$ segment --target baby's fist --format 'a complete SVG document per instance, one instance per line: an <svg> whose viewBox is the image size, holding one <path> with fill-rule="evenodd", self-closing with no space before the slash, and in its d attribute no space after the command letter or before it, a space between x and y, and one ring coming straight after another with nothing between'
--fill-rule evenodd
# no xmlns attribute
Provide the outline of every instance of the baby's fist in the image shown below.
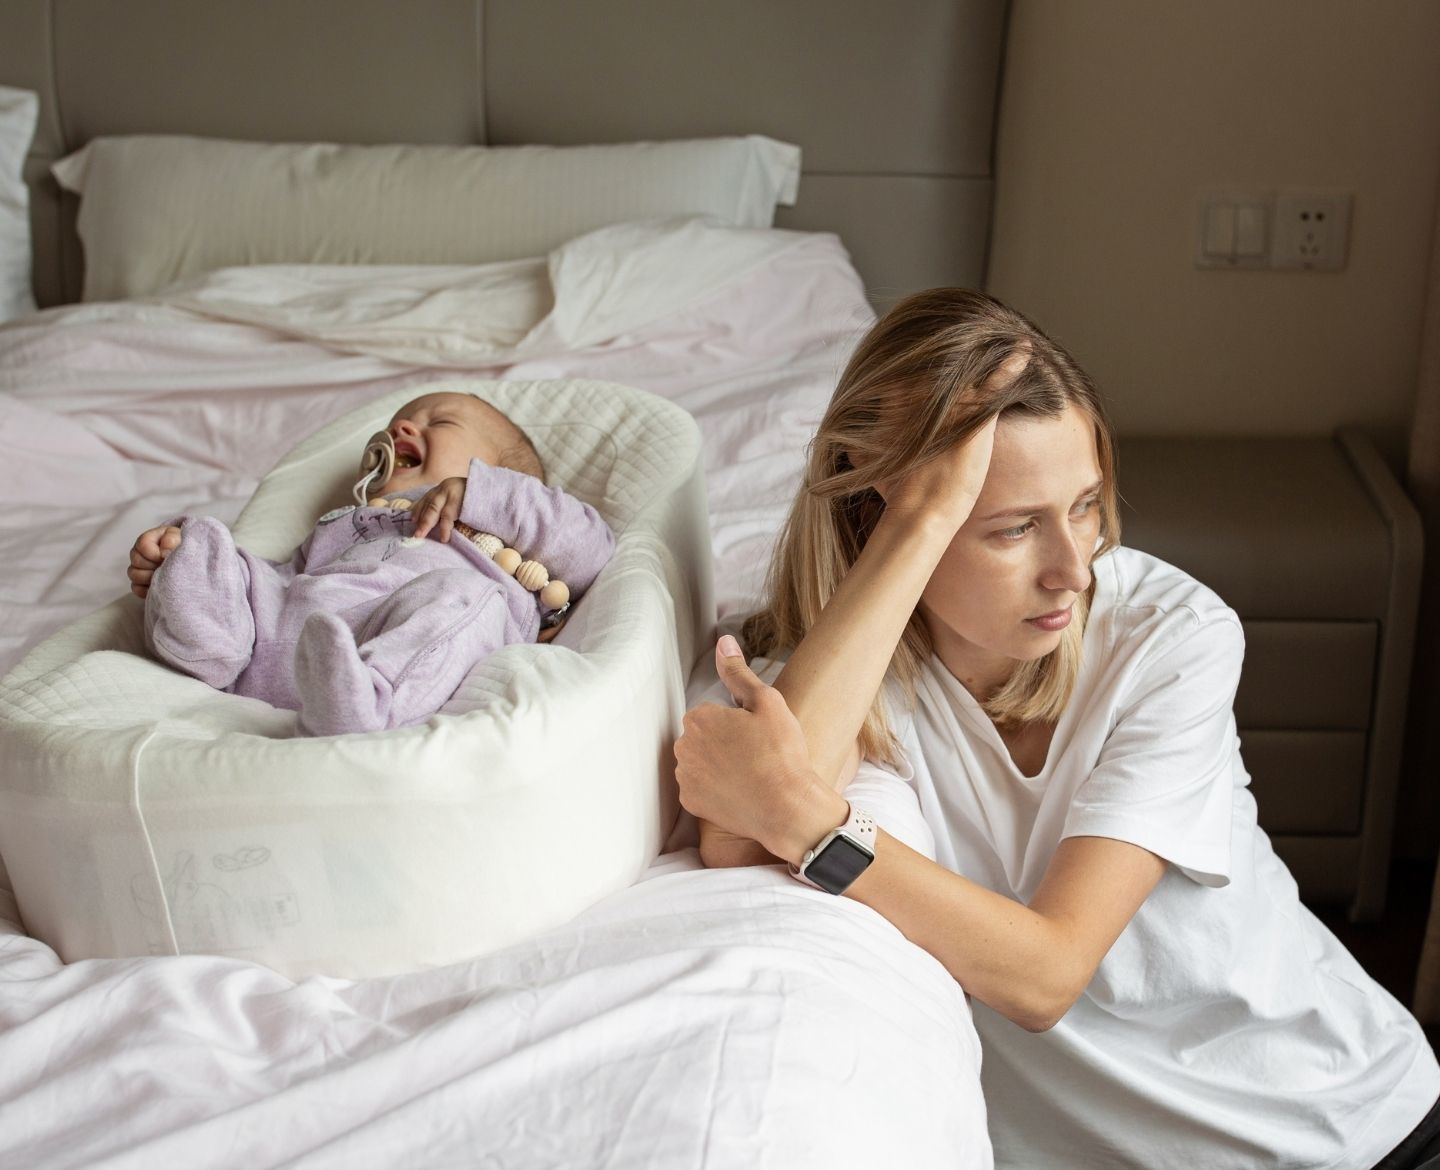
<svg viewBox="0 0 1440 1170"><path fill-rule="evenodd" d="M181 529L177 526L167 525L146 530L135 541L130 554L130 565L127 572L131 585L131 592L141 599L146 598L153 575L169 554L179 547L182 537Z"/></svg>

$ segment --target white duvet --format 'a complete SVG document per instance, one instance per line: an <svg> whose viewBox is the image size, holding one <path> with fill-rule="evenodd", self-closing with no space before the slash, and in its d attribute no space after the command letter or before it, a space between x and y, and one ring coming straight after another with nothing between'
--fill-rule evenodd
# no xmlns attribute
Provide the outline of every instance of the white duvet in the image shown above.
<svg viewBox="0 0 1440 1170"><path fill-rule="evenodd" d="M209 956L63 963L23 930L0 873L0 1166L677 1166L989 1165L976 1041L963 995L938 964L865 907L799 886L775 869L703 871L681 835L640 881L537 939L488 956L383 979L287 978L253 962ZM234 519L261 475L300 438L365 400L463 373L521 379L589 377L652 389L691 411L702 429L720 615L750 605L815 422L869 311L843 251L833 237L726 230L694 223L611 229L574 242L543 262L439 271L231 270L152 302L55 309L0 329L0 453L12 467L13 505L0 513L0 670L57 627L122 593L125 553L138 530L182 509ZM908 791L888 793L897 821L915 815Z"/></svg>

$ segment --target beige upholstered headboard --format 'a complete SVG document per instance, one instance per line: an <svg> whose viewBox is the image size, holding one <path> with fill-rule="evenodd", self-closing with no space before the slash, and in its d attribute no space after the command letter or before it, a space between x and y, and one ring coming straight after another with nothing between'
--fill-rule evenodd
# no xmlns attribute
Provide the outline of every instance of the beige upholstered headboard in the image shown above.
<svg viewBox="0 0 1440 1170"><path fill-rule="evenodd" d="M21 0L0 4L0 83L38 91L43 107L26 174L31 184L36 296L41 306L78 299L84 264L74 226L75 200L59 191L46 168L99 134L176 133L266 141L392 143L569 144L761 133L802 145L805 163L798 206L780 210L777 226L838 232L878 300L937 283L981 284L990 222L993 129L1006 11L1004 0L606 0Z"/></svg>

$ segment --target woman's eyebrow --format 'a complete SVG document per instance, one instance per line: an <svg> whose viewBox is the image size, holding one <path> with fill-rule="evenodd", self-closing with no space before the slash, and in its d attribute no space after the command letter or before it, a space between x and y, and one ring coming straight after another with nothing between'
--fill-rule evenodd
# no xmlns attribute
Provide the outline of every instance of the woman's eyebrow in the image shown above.
<svg viewBox="0 0 1440 1170"><path fill-rule="evenodd" d="M1014 516L1031 515L1045 510L1045 505L1025 505L1008 508L979 518L981 523ZM1079 492L1076 497L1077 501L1100 491L1103 486L1103 480L1097 480Z"/></svg>

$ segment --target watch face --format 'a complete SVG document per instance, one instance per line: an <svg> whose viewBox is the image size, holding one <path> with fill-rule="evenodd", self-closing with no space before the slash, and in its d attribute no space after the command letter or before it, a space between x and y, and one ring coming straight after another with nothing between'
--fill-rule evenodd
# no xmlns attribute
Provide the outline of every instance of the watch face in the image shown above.
<svg viewBox="0 0 1440 1170"><path fill-rule="evenodd" d="M873 859L874 854L846 835L841 834L833 837L825 847L805 868L805 876L823 889L833 894L842 893L865 869Z"/></svg>

